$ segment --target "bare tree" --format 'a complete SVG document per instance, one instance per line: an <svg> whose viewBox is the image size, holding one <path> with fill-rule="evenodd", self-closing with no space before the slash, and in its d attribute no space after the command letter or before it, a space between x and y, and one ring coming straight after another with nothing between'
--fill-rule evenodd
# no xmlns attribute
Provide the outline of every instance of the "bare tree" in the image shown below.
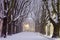
<svg viewBox="0 0 60 40"><path fill-rule="evenodd" d="M8 31L4 34L8 33L10 35L13 33L17 33L22 31L22 23L25 17L26 18L27 17L30 11L28 8L29 4L30 6L31 1L29 0L4 0L4 16L5 14L7 19L5 21L7 22L3 24L6 24L6 28L4 28Z"/></svg>
<svg viewBox="0 0 60 40"><path fill-rule="evenodd" d="M60 15L59 9L60 11L59 6L59 0L51 0L51 4L53 9L53 13L51 14L55 13L57 17L57 19L55 18L58 22L56 22L52 19L50 14L52 13L50 11L49 8L48 4L49 6L48 1L48 0L43 0L45 5L46 5L46 9L47 9L49 15L48 16L51 23L53 24L54 28L53 36L51 37L55 37L59 36L59 26L60 22L59 15L60 17L59 13ZM55 4L55 2L56 2L56 3Z"/></svg>

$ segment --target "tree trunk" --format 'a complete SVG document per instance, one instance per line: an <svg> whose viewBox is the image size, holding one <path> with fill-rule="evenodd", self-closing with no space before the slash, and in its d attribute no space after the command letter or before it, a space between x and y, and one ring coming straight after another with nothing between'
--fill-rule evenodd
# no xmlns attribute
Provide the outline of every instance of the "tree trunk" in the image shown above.
<svg viewBox="0 0 60 40"><path fill-rule="evenodd" d="M57 23L55 23L50 17L50 22L53 24L54 28L53 36L51 37L58 37L59 35L59 27Z"/></svg>
<svg viewBox="0 0 60 40"><path fill-rule="evenodd" d="M4 15L5 17L3 19L3 24L2 31L2 35L0 35L6 37L6 33L7 27L7 19L6 15L7 15L6 11L4 11ZM7 10L7 2L5 2L5 0L4 1L4 10Z"/></svg>
<svg viewBox="0 0 60 40"><path fill-rule="evenodd" d="M11 16L9 16L8 19L8 35L11 35L11 25L10 20L11 22Z"/></svg>
<svg viewBox="0 0 60 40"><path fill-rule="evenodd" d="M6 33L7 25L7 17L6 17L4 18L3 19L3 24L2 31L2 35L0 35L6 37Z"/></svg>

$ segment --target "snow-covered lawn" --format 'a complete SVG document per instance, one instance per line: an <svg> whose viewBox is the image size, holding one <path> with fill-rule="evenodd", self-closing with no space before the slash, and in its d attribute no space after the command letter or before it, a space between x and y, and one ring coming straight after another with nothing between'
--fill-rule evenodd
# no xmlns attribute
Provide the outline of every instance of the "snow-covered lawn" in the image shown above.
<svg viewBox="0 0 60 40"><path fill-rule="evenodd" d="M45 37L39 34L40 33L32 32L22 32L20 33L14 34L10 36L8 36L5 38L0 38L0 40L53 40L55 39Z"/></svg>
<svg viewBox="0 0 60 40"><path fill-rule="evenodd" d="M55 38L55 40L60 40L60 38Z"/></svg>

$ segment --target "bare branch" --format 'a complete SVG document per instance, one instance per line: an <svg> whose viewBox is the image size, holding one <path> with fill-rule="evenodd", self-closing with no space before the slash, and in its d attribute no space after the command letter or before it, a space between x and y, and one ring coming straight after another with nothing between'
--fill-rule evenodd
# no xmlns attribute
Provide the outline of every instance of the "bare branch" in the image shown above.
<svg viewBox="0 0 60 40"><path fill-rule="evenodd" d="M20 16L19 14L18 17L15 18L14 21L21 17L25 17L25 15L28 16L25 14L29 14L28 13L24 13L22 16L21 13L24 11L26 11L26 8L31 4L29 3L32 3L27 0L24 4L23 2L23 6L21 2L20 9L19 8L18 13L20 13ZM24 5L27 3L28 3L28 5ZM24 8L24 6L25 6L25 7Z"/></svg>
<svg viewBox="0 0 60 40"><path fill-rule="evenodd" d="M52 0L52 4L51 2L53 9L53 10L56 14L57 12L53 3L53 0Z"/></svg>

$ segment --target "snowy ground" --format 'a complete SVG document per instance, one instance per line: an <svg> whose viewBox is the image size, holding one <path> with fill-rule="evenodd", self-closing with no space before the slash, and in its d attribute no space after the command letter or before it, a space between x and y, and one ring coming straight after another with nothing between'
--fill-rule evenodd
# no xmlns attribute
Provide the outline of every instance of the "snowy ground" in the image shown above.
<svg viewBox="0 0 60 40"><path fill-rule="evenodd" d="M34 32L22 32L20 33L14 34L10 36L8 36L5 38L0 38L0 40L56 40L54 39L42 36L41 34Z"/></svg>

